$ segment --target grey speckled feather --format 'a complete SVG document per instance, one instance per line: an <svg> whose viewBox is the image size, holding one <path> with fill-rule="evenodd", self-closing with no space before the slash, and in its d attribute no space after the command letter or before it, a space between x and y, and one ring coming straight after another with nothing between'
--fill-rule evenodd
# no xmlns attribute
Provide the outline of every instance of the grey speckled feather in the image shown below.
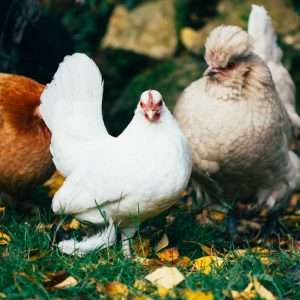
<svg viewBox="0 0 300 300"><path fill-rule="evenodd" d="M207 40L205 58L209 67L202 78L190 84L181 95L175 108L175 115L191 146L194 166L194 177L203 189L202 178L208 178L215 182L206 193L210 196L216 192L212 187L217 188L223 192L222 199L227 199L232 202L236 200L251 200L255 208L266 207L274 211L285 206L286 200L292 191L300 187L300 162L294 153L288 150L288 145L291 132L291 125L286 112L278 96L268 67L252 50L251 39L245 31L235 26L220 26L211 33Z"/></svg>

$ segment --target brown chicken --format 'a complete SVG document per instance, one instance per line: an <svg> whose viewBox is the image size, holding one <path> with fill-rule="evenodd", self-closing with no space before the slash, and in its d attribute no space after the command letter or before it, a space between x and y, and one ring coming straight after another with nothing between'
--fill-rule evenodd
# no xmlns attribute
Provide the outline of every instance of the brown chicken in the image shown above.
<svg viewBox="0 0 300 300"><path fill-rule="evenodd" d="M44 86L35 81L25 77L21 76L0 73L0 193L5 193L10 195L17 199L22 199L34 187L44 182L54 171L54 167L49 149L50 139L50 132L41 118L39 114L38 107L40 103L40 96Z"/></svg>

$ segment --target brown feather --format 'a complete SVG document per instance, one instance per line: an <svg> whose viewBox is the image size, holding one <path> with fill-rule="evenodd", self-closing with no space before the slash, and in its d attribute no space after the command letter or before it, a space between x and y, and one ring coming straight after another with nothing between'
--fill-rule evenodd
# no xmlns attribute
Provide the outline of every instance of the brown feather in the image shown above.
<svg viewBox="0 0 300 300"><path fill-rule="evenodd" d="M35 113L40 103L40 96L43 90L44 86L33 80L22 76L7 74L0 74L0 191L4 191L11 194L17 195L45 181L52 173L54 169L49 149L50 141L50 133L42 119Z"/></svg>

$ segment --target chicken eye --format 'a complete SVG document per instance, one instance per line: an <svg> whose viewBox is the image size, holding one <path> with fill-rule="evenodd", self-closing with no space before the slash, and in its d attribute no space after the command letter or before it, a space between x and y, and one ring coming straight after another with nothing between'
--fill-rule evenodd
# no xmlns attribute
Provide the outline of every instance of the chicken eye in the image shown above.
<svg viewBox="0 0 300 300"><path fill-rule="evenodd" d="M140 105L143 109L144 108L144 104L141 100Z"/></svg>
<svg viewBox="0 0 300 300"><path fill-rule="evenodd" d="M162 106L163 103L161 99L158 103L158 106Z"/></svg>
<svg viewBox="0 0 300 300"><path fill-rule="evenodd" d="M235 65L235 63L234 62L230 62L227 64L227 68L230 69L234 67Z"/></svg>

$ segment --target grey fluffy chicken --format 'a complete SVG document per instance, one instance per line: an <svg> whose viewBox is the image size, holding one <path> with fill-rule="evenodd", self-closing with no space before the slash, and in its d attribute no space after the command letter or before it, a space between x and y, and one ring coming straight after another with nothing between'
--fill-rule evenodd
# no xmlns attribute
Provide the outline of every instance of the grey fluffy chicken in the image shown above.
<svg viewBox="0 0 300 300"><path fill-rule="evenodd" d="M206 189L207 198L211 201L213 195L217 195L217 199L229 203L234 210L235 204L241 201L249 201L251 213L257 213L265 208L272 220L287 205L290 194L300 187L300 162L298 158L288 147L291 134L291 124L286 111L276 91L269 68L265 63L253 50L253 41L249 34L237 26L219 26L211 32L206 42L205 59L208 65L203 77L192 83L184 90L175 107L175 115L190 144L193 158L193 179L201 190Z"/></svg>

